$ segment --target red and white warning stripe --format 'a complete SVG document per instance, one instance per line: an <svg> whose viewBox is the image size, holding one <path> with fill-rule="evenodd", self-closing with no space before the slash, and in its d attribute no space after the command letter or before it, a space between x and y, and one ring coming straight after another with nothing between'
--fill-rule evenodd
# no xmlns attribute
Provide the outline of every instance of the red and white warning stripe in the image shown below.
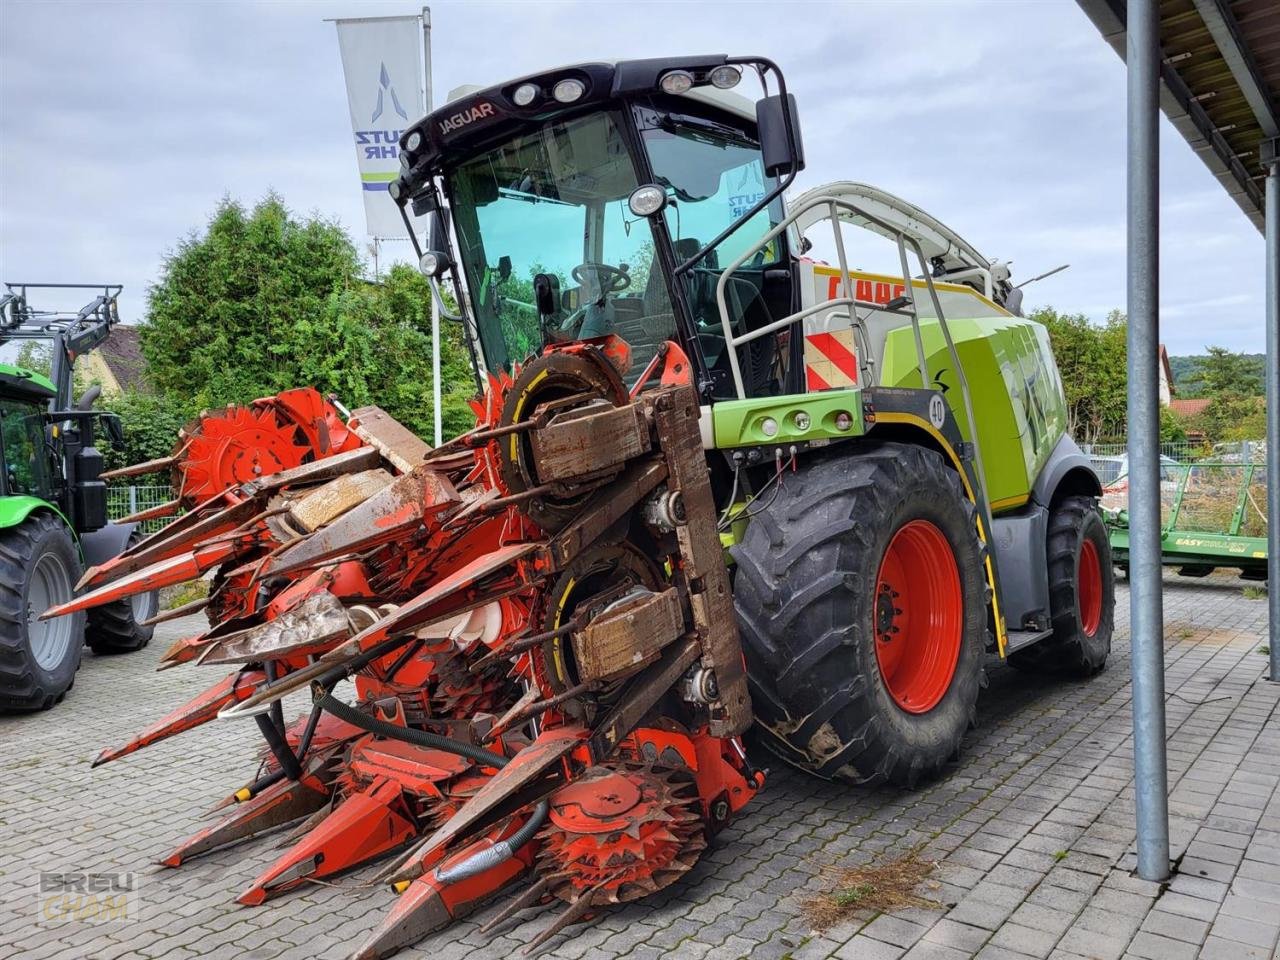
<svg viewBox="0 0 1280 960"><path fill-rule="evenodd" d="M805 362L807 389L813 391L853 387L858 385L858 361L854 344L853 330L848 327L822 332L807 333L805 337Z"/></svg>

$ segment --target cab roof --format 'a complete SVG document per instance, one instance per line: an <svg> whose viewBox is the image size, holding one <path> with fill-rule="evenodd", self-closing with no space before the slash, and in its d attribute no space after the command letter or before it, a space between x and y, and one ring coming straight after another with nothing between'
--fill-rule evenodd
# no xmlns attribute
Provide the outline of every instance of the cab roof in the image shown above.
<svg viewBox="0 0 1280 960"><path fill-rule="evenodd" d="M57 395L52 381L43 374L9 364L0 363L0 397L18 395L23 399L50 400Z"/></svg>

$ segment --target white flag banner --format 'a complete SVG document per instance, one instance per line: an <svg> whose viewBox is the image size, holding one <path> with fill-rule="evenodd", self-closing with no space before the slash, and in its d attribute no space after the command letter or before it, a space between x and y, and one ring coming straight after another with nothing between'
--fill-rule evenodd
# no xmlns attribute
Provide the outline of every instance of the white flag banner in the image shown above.
<svg viewBox="0 0 1280 960"><path fill-rule="evenodd" d="M388 186L400 173L398 141L403 130L420 119L425 112L422 84L425 51L422 19L417 16L335 20L347 91L356 155L364 201L368 235L379 238L407 238L399 210L386 191Z"/></svg>

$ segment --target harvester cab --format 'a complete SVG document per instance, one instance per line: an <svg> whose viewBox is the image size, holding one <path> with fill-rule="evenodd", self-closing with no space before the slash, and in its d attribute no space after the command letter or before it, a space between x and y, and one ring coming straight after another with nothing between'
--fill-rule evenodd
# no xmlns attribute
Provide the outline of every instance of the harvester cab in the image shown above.
<svg viewBox="0 0 1280 960"><path fill-rule="evenodd" d="M135 532L134 525L108 523L106 482L101 478L103 458L95 443L98 429L115 442L123 438L118 416L92 409L101 389L93 386L74 399L73 363L102 343L118 320L119 285L9 283L0 299L0 350L13 353L0 364L0 439L4 467L0 480L0 535L10 559L0 569L0 591L10 590L20 598L18 618L0 618L0 708L48 707L61 698L73 681L85 641L97 652L130 652L145 646L153 631L140 622L156 612L156 595L147 594L95 612L92 616L44 623L35 619L47 608L72 598L83 565L101 562L126 548ZM31 304L30 296L58 296L68 291L94 293L86 305L71 311L41 309ZM48 375L24 364L48 362Z"/></svg>

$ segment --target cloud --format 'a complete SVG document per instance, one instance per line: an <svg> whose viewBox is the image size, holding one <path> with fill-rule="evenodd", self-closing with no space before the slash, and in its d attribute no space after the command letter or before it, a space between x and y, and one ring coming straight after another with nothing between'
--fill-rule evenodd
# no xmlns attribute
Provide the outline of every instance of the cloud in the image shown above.
<svg viewBox="0 0 1280 960"><path fill-rule="evenodd" d="M809 165L797 189L843 178L871 182L923 206L988 255L1013 261L1017 280L1069 262L1071 269L1028 288L1028 300L1101 319L1126 301L1124 67L1073 3L788 3L785 16L765 3L535 3L518 2L433 2L434 84L440 94L463 83L489 84L565 62L715 51L764 53L781 64L799 101ZM295 211L317 211L343 222L363 248L363 217L334 28L324 17L413 13L402 3L51 3L5 0L0 62L0 278L125 282L124 312L132 320L145 315L145 290L169 249L204 222L224 194L251 204L274 188ZM1262 239L1170 125L1162 123L1164 337L1175 353L1199 350L1206 326L1231 348L1259 350L1262 344Z"/></svg>

